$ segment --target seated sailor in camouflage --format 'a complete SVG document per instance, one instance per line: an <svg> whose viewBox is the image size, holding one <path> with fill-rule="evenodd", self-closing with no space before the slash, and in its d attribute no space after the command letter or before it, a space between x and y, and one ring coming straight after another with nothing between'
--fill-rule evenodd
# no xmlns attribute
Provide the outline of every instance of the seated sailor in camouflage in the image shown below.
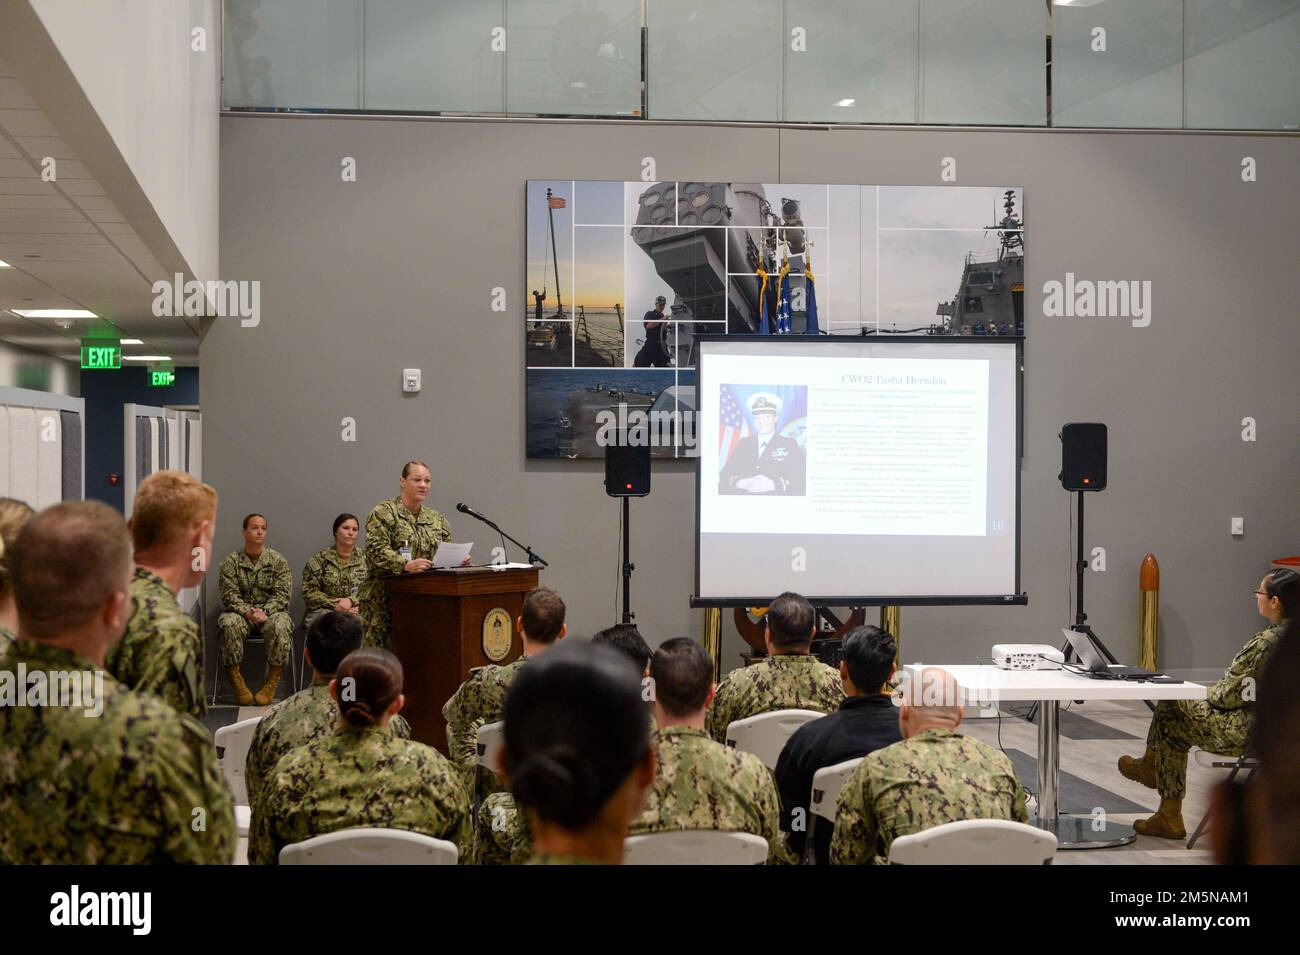
<svg viewBox="0 0 1300 955"><path fill-rule="evenodd" d="M1225 780L1218 783L1212 793L1213 826L1210 833L1218 865L1300 865L1300 772L1300 697L1294 690L1300 683L1300 619L1291 615L1261 677L1250 747L1260 766L1246 786Z"/></svg>
<svg viewBox="0 0 1300 955"><path fill-rule="evenodd" d="M714 694L712 661L700 645L689 638L675 638L662 643L654 654L650 667L658 730L654 741L657 748L657 771L644 808L631 824L629 835L681 830L706 830L749 833L766 839L769 847L768 863L797 863L780 828L780 800L773 775L757 756L726 747L710 738L705 730L705 711Z"/></svg>
<svg viewBox="0 0 1300 955"><path fill-rule="evenodd" d="M1255 594L1257 609L1270 625L1253 636L1233 659L1224 677L1209 687L1206 700L1159 701L1148 732L1146 749L1142 757L1122 756L1119 761L1119 773L1158 791L1161 798L1157 812L1150 818L1133 823L1138 834L1182 840L1186 835L1181 806L1185 795L1188 751L1193 745L1217 754L1239 756L1244 752L1251 734L1256 690L1261 675L1289 620L1300 606L1300 573L1278 567L1265 576Z"/></svg>
<svg viewBox="0 0 1300 955"><path fill-rule="evenodd" d="M344 513L335 518L333 528L335 543L312 556L304 567L302 577L302 594L306 610L303 625L306 631L314 620L329 611L340 611L360 615L360 590L366 576L365 557L356 547L360 523L355 515Z"/></svg>
<svg viewBox="0 0 1300 955"><path fill-rule="evenodd" d="M383 578L394 574L423 572L432 568L432 559L440 543L451 539L451 529L442 514L424 505L431 485L431 471L425 463L412 460L404 465L399 483L399 496L381 502L372 509L366 521L365 557L367 576L361 589L362 619L365 629L365 645L389 649L392 644L392 625L390 608Z"/></svg>
<svg viewBox="0 0 1300 955"><path fill-rule="evenodd" d="M20 532L34 513L28 505L14 498L0 498L0 658L4 655L5 649L16 640L17 617L10 577L15 545Z"/></svg>
<svg viewBox="0 0 1300 955"><path fill-rule="evenodd" d="M283 847L325 834L356 827L393 828L455 842L463 862L471 849L470 799L453 764L430 746L396 736L387 726L404 704L402 664L390 652L366 647L345 657L329 687L341 713L335 732L312 740L283 756L266 776L253 802L248 855L250 864L277 864Z"/></svg>
<svg viewBox="0 0 1300 955"><path fill-rule="evenodd" d="M903 740L868 754L841 791L830 848L830 862L837 865L887 863L891 844L897 838L948 823L972 819L996 819L1028 823L1025 793L1009 758L997 748L956 732L963 713L956 683L946 671L933 668L923 670L917 684L906 687L899 718ZM927 705L913 705L910 696ZM936 700L951 705L928 705Z"/></svg>
<svg viewBox="0 0 1300 955"><path fill-rule="evenodd" d="M267 706L272 702L292 647L293 624L287 610L292 594L292 575L287 562L280 553L265 546L267 520L260 514L248 514L243 521L244 545L227 556L222 562L219 572L219 592L226 611L218 616L220 658L233 686L239 705ZM266 679L255 695L249 692L240 669L246 639L255 633L264 637L267 663Z"/></svg>
<svg viewBox="0 0 1300 955"><path fill-rule="evenodd" d="M106 650L120 637L129 612L130 542L122 515L99 502L67 502L47 508L26 525L12 570L21 637L5 657L4 668L25 667L29 677L24 705L0 705L0 864L52 864L231 863L237 841L232 798L219 768L212 738L195 718L179 713L155 696L131 691L102 669Z"/></svg>
<svg viewBox="0 0 1300 955"><path fill-rule="evenodd" d="M495 774L490 774L486 788L487 797L481 802L476 822L476 862L483 865L526 863L533 853L531 839L524 816L518 812L512 795L508 792L493 791L495 785L500 786ZM650 661L653 654L635 624L620 623L597 632L591 639L592 644L608 646L624 655L641 675L648 680ZM646 708L647 734L653 736L656 729L654 704L649 694L642 690Z"/></svg>
<svg viewBox="0 0 1300 955"><path fill-rule="evenodd" d="M521 614L515 621L522 643L522 655L511 663L500 665L489 665L472 669L469 676L443 707L450 759L465 771L467 782L472 780L477 764L477 732L482 726L502 719L506 693L515 677L527 661L551 647L567 633L564 602L554 590L539 586L525 594ZM491 793L501 788L495 777L486 791Z"/></svg>
<svg viewBox="0 0 1300 955"><path fill-rule="evenodd" d="M629 823L640 811L655 774L654 751L645 732L645 713L640 678L616 650L586 641L567 641L542 655L520 671L506 696L502 774L527 818L534 845L533 864L621 863Z"/></svg>
<svg viewBox="0 0 1300 955"><path fill-rule="evenodd" d="M207 712L203 690L202 644L197 623L177 602L176 595L181 589L198 585L206 574L216 516L217 495L214 489L182 471L164 470L147 476L136 492L130 524L136 565L131 585L132 609L123 640L108 652L105 668L130 689L155 694L179 711L200 718Z"/></svg>
<svg viewBox="0 0 1300 955"><path fill-rule="evenodd" d="M282 756L312 740L332 734L339 725L339 709L328 688L339 664L348 654L360 648L362 643L362 627L356 615L330 610L315 619L306 632L304 654L314 674L312 685L272 707L258 723L246 758L245 781L250 806L266 776ZM388 730L401 738L410 739L410 724L399 714L388 721Z"/></svg>
<svg viewBox="0 0 1300 955"><path fill-rule="evenodd" d="M786 591L774 600L766 616L765 640L768 656L748 666L732 671L719 686L707 716L707 730L716 741L725 742L727 726L732 722L775 710L795 708L831 713L838 709L845 697L838 671L822 663L809 651L815 629L815 613L810 603L800 595Z"/></svg>

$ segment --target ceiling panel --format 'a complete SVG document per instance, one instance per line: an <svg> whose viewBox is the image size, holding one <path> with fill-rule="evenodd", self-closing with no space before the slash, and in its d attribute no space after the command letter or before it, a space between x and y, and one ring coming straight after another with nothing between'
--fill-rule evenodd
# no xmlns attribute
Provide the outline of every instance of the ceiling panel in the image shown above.
<svg viewBox="0 0 1300 955"><path fill-rule="evenodd" d="M0 258L13 268L0 269L0 339L68 360L78 360L80 338L101 322L71 321L63 328L50 319L24 319L3 310L21 308L83 308L94 312L119 330L122 338L143 338L144 346L125 346L125 354L167 354L184 365L198 362L198 319L154 317L152 281L170 278L146 242L138 236L121 211L15 77L0 62ZM55 158L56 180L46 183L40 175L44 156Z"/></svg>

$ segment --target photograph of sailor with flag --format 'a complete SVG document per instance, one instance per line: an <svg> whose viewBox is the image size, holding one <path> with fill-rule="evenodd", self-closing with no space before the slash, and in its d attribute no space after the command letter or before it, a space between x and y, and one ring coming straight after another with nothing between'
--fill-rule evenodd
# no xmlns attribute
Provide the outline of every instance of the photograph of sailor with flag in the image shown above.
<svg viewBox="0 0 1300 955"><path fill-rule="evenodd" d="M807 422L807 385L755 385L721 384L719 398L719 494L803 496L806 485L806 458L803 446Z"/></svg>

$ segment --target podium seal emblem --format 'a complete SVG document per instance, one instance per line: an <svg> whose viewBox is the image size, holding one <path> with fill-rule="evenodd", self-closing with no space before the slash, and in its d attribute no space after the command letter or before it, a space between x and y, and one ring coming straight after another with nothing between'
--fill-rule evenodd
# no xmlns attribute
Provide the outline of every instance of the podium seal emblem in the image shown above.
<svg viewBox="0 0 1300 955"><path fill-rule="evenodd" d="M512 640L511 620L504 608L497 607L488 612L484 619L482 637L482 646L484 654L492 663L499 663L507 658L510 652Z"/></svg>

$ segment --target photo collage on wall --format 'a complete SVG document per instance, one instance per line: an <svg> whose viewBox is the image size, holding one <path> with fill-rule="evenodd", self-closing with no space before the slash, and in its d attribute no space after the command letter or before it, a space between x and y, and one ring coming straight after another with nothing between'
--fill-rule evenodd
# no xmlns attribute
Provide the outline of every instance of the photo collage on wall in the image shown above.
<svg viewBox="0 0 1300 955"><path fill-rule="evenodd" d="M528 458L603 458L608 431L648 424L647 439L655 458L692 457L695 453L695 337L709 334L954 335L1023 335L1024 199L1022 188L1006 186L885 186L752 183L529 180L526 187L525 354ZM778 432L799 438L798 421L777 421ZM742 409L744 431L754 430Z"/></svg>

